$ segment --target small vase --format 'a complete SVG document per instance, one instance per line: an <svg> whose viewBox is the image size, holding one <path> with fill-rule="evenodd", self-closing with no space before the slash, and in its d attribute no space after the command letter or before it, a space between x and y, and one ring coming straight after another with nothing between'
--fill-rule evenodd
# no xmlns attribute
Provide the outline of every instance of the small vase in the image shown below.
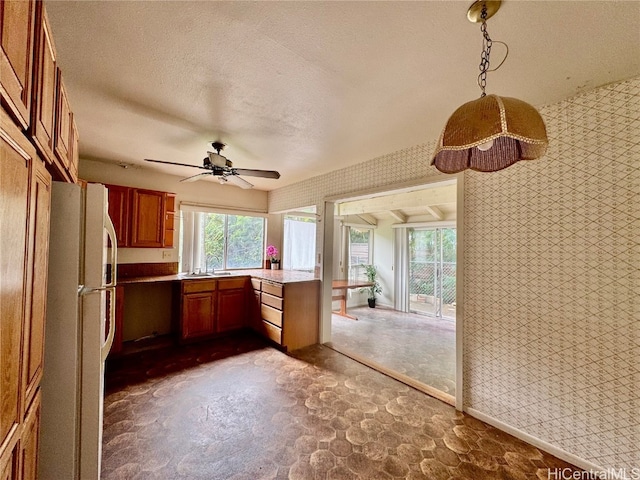
<svg viewBox="0 0 640 480"><path fill-rule="evenodd" d="M274 270L279 270L280 266L280 264L278 263L273 263L272 261L271 265L271 269Z"/></svg>

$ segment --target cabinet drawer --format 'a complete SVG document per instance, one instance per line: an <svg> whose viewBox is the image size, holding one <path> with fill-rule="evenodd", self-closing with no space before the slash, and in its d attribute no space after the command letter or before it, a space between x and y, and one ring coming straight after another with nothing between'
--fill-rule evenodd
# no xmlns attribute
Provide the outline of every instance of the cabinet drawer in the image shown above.
<svg viewBox="0 0 640 480"><path fill-rule="evenodd" d="M261 288L261 279L255 278L251 278L251 281L253 289L259 291Z"/></svg>
<svg viewBox="0 0 640 480"><path fill-rule="evenodd" d="M223 279L218 280L218 290L239 289L243 289L246 283L246 277Z"/></svg>
<svg viewBox="0 0 640 480"><path fill-rule="evenodd" d="M216 290L216 280L207 280L203 281L184 281L182 286L183 290L183 293L209 292Z"/></svg>
<svg viewBox="0 0 640 480"><path fill-rule="evenodd" d="M266 320L278 326L282 327L282 312L262 303L261 308L261 315L263 320Z"/></svg>
<svg viewBox="0 0 640 480"><path fill-rule="evenodd" d="M274 295L279 297L283 297L283 285L279 284L263 282L262 285L262 291L272 295Z"/></svg>
<svg viewBox="0 0 640 480"><path fill-rule="evenodd" d="M262 332L266 337L280 345L282 344L282 330L266 321L262 321L262 325L261 326Z"/></svg>
<svg viewBox="0 0 640 480"><path fill-rule="evenodd" d="M274 296L267 293L263 293L262 298L262 303L268 305L277 309L282 310L283 304L283 298Z"/></svg>

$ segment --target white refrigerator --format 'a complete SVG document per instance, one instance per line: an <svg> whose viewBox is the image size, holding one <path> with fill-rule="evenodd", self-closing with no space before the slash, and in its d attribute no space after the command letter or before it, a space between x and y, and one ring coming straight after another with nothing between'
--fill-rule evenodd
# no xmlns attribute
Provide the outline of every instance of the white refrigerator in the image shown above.
<svg viewBox="0 0 640 480"><path fill-rule="evenodd" d="M92 480L100 478L104 387L104 364L113 340L115 315L116 239L114 228L108 215L108 191L102 184L89 184L83 188L74 184L54 182L52 190L51 220L44 369L41 386L42 394L39 476L40 480L62 480L73 479Z"/></svg>

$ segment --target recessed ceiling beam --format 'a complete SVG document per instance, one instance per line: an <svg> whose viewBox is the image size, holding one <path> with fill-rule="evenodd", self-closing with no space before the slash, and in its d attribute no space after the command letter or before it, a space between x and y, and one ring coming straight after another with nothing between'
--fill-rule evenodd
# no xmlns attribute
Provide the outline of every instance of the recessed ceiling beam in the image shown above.
<svg viewBox="0 0 640 480"><path fill-rule="evenodd" d="M390 215L398 221L402 223L406 223L407 218L408 217L401 212L402 211L396 210L392 210L388 212L390 213Z"/></svg>
<svg viewBox="0 0 640 480"><path fill-rule="evenodd" d="M337 204L339 215L358 215L363 213L378 212L408 208L416 206L430 206L446 204L455 204L457 199L457 188L455 184L431 188L406 193L389 195L376 197Z"/></svg>
<svg viewBox="0 0 640 480"><path fill-rule="evenodd" d="M438 220L444 220L444 215L443 213L438 207L434 206L425 206L425 209Z"/></svg>
<svg viewBox="0 0 640 480"><path fill-rule="evenodd" d="M364 213L362 214L356 215L370 225L377 225L377 220L374 216L369 214Z"/></svg>

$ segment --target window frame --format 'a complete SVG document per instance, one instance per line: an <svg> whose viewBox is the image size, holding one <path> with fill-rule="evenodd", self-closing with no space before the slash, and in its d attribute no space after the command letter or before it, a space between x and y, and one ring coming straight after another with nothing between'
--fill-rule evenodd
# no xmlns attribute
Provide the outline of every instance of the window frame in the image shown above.
<svg viewBox="0 0 640 480"><path fill-rule="evenodd" d="M265 255L265 249L268 225L268 217L267 213L244 210L233 210L201 205L180 204L180 239L179 262L181 272L190 272L206 270L206 261L203 269L198 258L197 262L193 250L198 250L195 239L195 220L196 214L215 214L224 216L223 251L222 257L223 266L221 269L217 268L214 270L232 270L259 269L263 268ZM228 267L228 251L229 247L228 238L228 228L229 216L233 216L257 217L262 219L262 238L260 244L260 263L255 266L233 267Z"/></svg>
<svg viewBox="0 0 640 480"><path fill-rule="evenodd" d="M355 268L364 265L373 265L374 261L374 236L375 226L348 224L350 225L345 225L347 228L347 236L348 240L347 245L347 264L348 278L353 279L366 280L363 269L361 268ZM352 251L351 232L353 229L358 230L364 230L368 231L368 256L367 263L352 264ZM356 274L352 273L357 270Z"/></svg>
<svg viewBox="0 0 640 480"><path fill-rule="evenodd" d="M317 216L314 212L294 211L285 213L282 220L283 232L282 244L283 246L283 253L287 251L286 229L285 224L288 219L295 221L301 219L311 219L311 221L307 222L314 225L313 250L314 253L310 269L303 269L285 268L285 262L286 258L283 254L282 263L282 268L293 271L308 271L313 272L315 268L315 259L317 244L317 226L318 228Z"/></svg>

